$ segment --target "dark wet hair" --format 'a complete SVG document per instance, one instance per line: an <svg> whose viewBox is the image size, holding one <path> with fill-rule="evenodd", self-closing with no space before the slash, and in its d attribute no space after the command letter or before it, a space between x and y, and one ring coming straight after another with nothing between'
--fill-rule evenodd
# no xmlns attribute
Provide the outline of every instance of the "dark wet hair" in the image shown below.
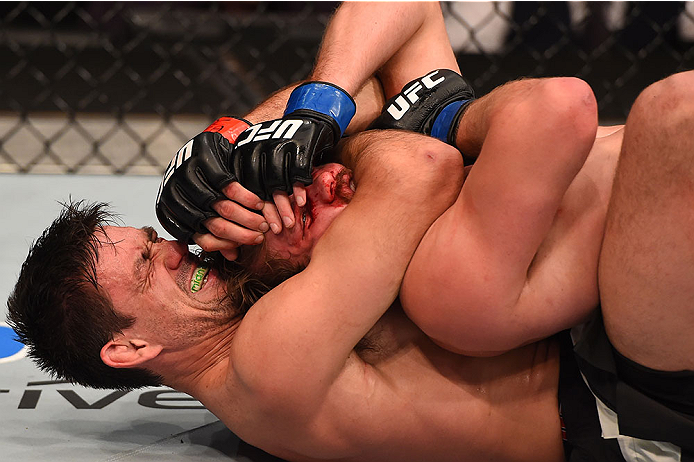
<svg viewBox="0 0 694 462"><path fill-rule="evenodd" d="M59 216L32 246L22 268L16 285L8 300L8 321L20 340L28 346L28 353L41 369L59 378L90 387L124 390L162 384L162 378L144 369L132 368L117 369L104 364L100 356L101 349L116 334L131 326L135 319L117 314L109 297L99 285L96 275L99 242L94 233L115 221L104 203L91 204L80 201L66 204Z"/></svg>

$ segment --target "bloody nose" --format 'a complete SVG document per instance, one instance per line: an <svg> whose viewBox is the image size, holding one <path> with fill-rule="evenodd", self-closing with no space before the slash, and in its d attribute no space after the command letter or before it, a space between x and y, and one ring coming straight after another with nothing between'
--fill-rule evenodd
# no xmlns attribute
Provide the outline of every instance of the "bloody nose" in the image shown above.
<svg viewBox="0 0 694 462"><path fill-rule="evenodd" d="M321 202L326 203L330 203L334 200L335 184L335 180L334 175L329 172L323 172L314 180L314 184L316 187L316 199Z"/></svg>

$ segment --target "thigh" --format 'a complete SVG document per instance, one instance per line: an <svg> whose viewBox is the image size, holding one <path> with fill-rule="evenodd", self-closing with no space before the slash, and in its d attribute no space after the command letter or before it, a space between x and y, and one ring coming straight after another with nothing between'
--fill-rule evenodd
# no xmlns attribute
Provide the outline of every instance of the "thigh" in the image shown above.
<svg viewBox="0 0 694 462"><path fill-rule="evenodd" d="M694 73L689 72L674 75L647 88L636 101L628 118L609 209L599 268L600 292L606 328L611 341L622 354L639 363L655 369L666 370L694 369L694 213Z"/></svg>

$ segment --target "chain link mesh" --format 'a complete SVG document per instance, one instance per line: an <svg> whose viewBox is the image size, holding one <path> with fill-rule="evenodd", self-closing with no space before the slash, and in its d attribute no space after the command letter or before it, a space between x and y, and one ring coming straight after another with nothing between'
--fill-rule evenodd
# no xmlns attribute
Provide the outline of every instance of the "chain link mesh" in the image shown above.
<svg viewBox="0 0 694 462"><path fill-rule="evenodd" d="M219 115L243 115L270 93L308 75L324 29L336 2L4 2L0 4L0 172L59 173L160 174L175 151ZM464 73L480 95L509 80L521 77L572 75L585 79L594 89L603 123L622 123L637 93L650 83L672 73L694 67L694 2L446 2L442 4L450 39Z"/></svg>

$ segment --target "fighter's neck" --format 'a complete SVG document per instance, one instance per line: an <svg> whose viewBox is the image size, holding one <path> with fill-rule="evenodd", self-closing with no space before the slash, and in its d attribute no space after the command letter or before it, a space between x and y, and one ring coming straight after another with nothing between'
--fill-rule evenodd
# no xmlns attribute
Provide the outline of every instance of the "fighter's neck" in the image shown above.
<svg viewBox="0 0 694 462"><path fill-rule="evenodd" d="M190 394L197 394L199 390L207 388L214 382L225 376L228 368L231 341L235 329L220 329L219 332L206 336L194 345L185 349L173 351L166 351L158 363L154 366L155 372L163 376L165 385Z"/></svg>

